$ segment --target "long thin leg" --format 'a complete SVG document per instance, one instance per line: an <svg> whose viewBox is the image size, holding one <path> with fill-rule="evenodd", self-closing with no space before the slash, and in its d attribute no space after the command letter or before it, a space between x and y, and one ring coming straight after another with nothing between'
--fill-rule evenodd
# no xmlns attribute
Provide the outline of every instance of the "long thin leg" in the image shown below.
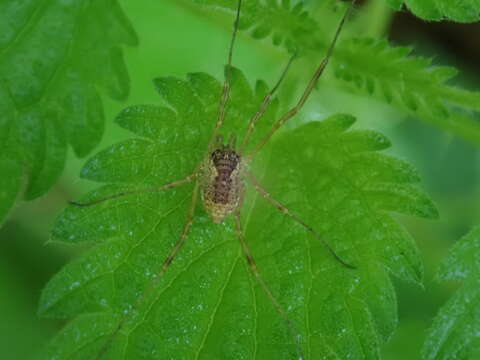
<svg viewBox="0 0 480 360"><path fill-rule="evenodd" d="M177 180L159 187L158 186L146 189L126 191L119 193L100 199L96 200L86 203L82 203L71 201L69 201L69 204L74 205L80 207L86 207L98 204L102 202L129 195L146 193L155 192L166 190L192 181L196 176L196 172L183 179Z"/></svg>
<svg viewBox="0 0 480 360"><path fill-rule="evenodd" d="M266 294L275 307L278 312L282 317L288 325L289 329L295 338L299 359L304 359L304 357L300 342L300 333L296 329L293 323L289 318L288 315L281 305L275 297L266 283L259 272L255 261L253 257L252 253L245 240L241 224L240 214L237 210L235 213L236 229L240 243L250 269Z"/></svg>
<svg viewBox="0 0 480 360"><path fill-rule="evenodd" d="M247 133L242 142L240 149L240 153L243 153L244 149L248 142L253 131L257 121L265 114L271 101L273 96L285 77L292 63L296 56L296 53L291 56L291 57L276 84L264 98L262 103L259 109L250 120L249 123Z"/></svg>
<svg viewBox="0 0 480 360"><path fill-rule="evenodd" d="M307 224L297 216L291 212L288 208L273 198L260 184L253 174L246 170L245 171L248 178L262 196L279 210L303 226L307 230L325 246L333 256L339 262L346 267L352 269L356 269L356 267L346 262L340 258L330 244L323 239L312 227Z"/></svg>
<svg viewBox="0 0 480 360"><path fill-rule="evenodd" d="M353 9L354 4L356 0L353 0L347 11L346 11L339 24L336 31L332 42L329 47L326 55L322 60L308 84L296 106L287 112L275 123L270 131L252 151L247 156L247 161L250 161L256 153L262 149L264 145L268 142L275 132L284 125L287 121L298 113L304 105L312 92L329 61L333 53L333 51L339 37L341 31L346 21Z"/></svg>
<svg viewBox="0 0 480 360"><path fill-rule="evenodd" d="M198 195L198 182L196 182L194 188L190 207L182 233L180 238L172 249L167 257L164 261L160 271L141 296L137 298L134 308L138 309L144 299L148 297L155 289L163 276L176 257L178 253L185 243L190 229L193 223L195 208ZM124 317L120 322L115 330L110 337L110 339L100 350L95 360L101 360L112 343L115 335L122 329L128 317Z"/></svg>
<svg viewBox="0 0 480 360"><path fill-rule="evenodd" d="M242 4L242 0L238 0L238 3L235 21L228 55L227 64L225 68L225 78L223 86L222 94L219 107L219 111L217 120L214 131L212 137L210 141L209 148L211 150L219 130L223 124L225 118L226 106L228 102L229 98L231 85L230 82L233 53L234 46L238 29Z"/></svg>
<svg viewBox="0 0 480 360"><path fill-rule="evenodd" d="M156 279L158 283L158 279L162 277L175 258L179 251L185 243L190 229L193 223L195 208L198 195L198 189L199 185L196 181L193 193L191 205L187 217L185 225L179 240L171 251L167 258L165 259L161 270Z"/></svg>

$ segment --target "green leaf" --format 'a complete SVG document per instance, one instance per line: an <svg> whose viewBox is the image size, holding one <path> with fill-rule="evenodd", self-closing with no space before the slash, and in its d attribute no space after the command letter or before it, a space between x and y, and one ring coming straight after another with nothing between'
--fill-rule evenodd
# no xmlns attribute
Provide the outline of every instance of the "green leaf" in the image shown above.
<svg viewBox="0 0 480 360"><path fill-rule="evenodd" d="M436 21L445 20L450 20L458 22L474 22L480 20L480 0L464 0L460 1L450 0L404 0L406 5L416 16L426 20ZM392 0L386 0L390 2Z"/></svg>
<svg viewBox="0 0 480 360"><path fill-rule="evenodd" d="M400 47L392 48L387 42L370 39L355 38L344 42L339 50L338 61L334 66L337 77L350 83L355 91L374 96L424 120L480 145L480 125L475 116L468 116L465 109L480 111L480 93L463 90L446 84L457 72L454 68L432 66L429 59L408 56L411 52L412 48Z"/></svg>
<svg viewBox="0 0 480 360"><path fill-rule="evenodd" d="M305 11L303 2L287 1L268 1L252 0L252 1L242 1L242 10L240 20L240 28L250 33L253 38L260 39L271 37L274 44L284 46L291 52L301 52L318 46L317 39L312 36L311 32L317 25L314 19L310 17L308 11ZM235 11L237 7L237 1L221 0L191 0L201 6L211 6L215 8L222 8L226 10ZM324 8L330 7L333 1L328 1L321 5Z"/></svg>
<svg viewBox="0 0 480 360"><path fill-rule="evenodd" d="M86 156L99 142L103 133L104 119L102 102L96 87L101 86L113 99L124 99L128 95L129 81L120 49L121 44L135 45L137 41L134 31L115 0L77 0L67 1L55 0L37 1L33 0L23 1L8 0L0 2L0 145L1 149L0 164L10 163L2 174L9 177L9 185L1 188L8 201L2 202L1 220L17 198L33 199L45 194L57 180L63 169L68 144L72 146L77 156ZM25 185L24 194L18 194L22 181Z"/></svg>
<svg viewBox="0 0 480 360"><path fill-rule="evenodd" d="M50 348L45 355L48 359L56 358L65 359L95 359L97 352L101 349L102 343L102 337L111 335L115 330L118 325L118 318L113 314L87 314L78 317L64 328L62 332L51 342ZM95 333L95 338L92 339L88 334L93 330ZM66 343L73 345L67 348L63 345Z"/></svg>
<svg viewBox="0 0 480 360"><path fill-rule="evenodd" d="M434 21L448 20L465 23L470 22L474 22L480 20L480 0L466 0L461 2L453 0L386 0L389 5L396 10L400 10L404 2L410 11L418 17L425 20Z"/></svg>
<svg viewBox="0 0 480 360"><path fill-rule="evenodd" d="M4 219L11 208L15 202L19 192L22 178L22 170L21 166L17 163L8 159L0 159L0 174L8 174L8 176L0 176L0 219Z"/></svg>
<svg viewBox="0 0 480 360"><path fill-rule="evenodd" d="M393 46L383 40L377 40L365 37L349 36L349 21L343 30L338 44L333 54L332 65L326 72L333 70L335 77L341 81L336 85L347 91L373 97L390 104L405 113L439 127L476 144L480 144L480 124L478 120L480 108L480 93L466 90L445 83L450 82L458 71L451 67L431 65L431 60L411 55L411 48ZM283 45L291 52L295 50L309 59L306 64L319 64L333 38L333 33L348 4L335 1L327 1L320 5L315 18L302 8L301 1L298 6L280 4L274 1L265 3L257 0L245 2L241 15L242 29L249 31L257 26L262 27L261 38L269 35L275 45ZM459 5L457 1L448 1L449 7L446 1L437 1L438 7L445 10L450 9L465 10L464 14L469 14L478 18L480 6L476 5L476 11L469 11L469 2ZM191 0L197 3L223 9L233 10L236 2L220 0ZM432 0L411 1L416 4L432 4ZM328 79L321 78L319 87ZM313 74L314 65L307 70ZM470 4L478 3L480 0L472 0ZM253 37L259 37L254 30Z"/></svg>
<svg viewBox="0 0 480 360"><path fill-rule="evenodd" d="M427 336L423 349L423 359L429 360L452 359L476 359L480 348L480 227L476 227L453 246L448 257L442 263L439 273L439 279L446 280L462 281L462 285L439 311Z"/></svg>
<svg viewBox="0 0 480 360"><path fill-rule="evenodd" d="M163 276L159 277L165 259L180 237L191 202L193 183L186 184L161 192L144 192L116 198L88 207L69 207L58 217L52 233L52 242L92 245L84 255L67 265L49 282L42 294L39 312L44 316L60 318L78 317L59 333L47 350L47 359L220 359L283 359L298 358L297 338L308 360L321 354L330 359L378 359L381 344L390 337L396 326L396 298L389 274L419 284L423 273L420 256L412 238L390 215L391 211L429 218L437 217L434 205L415 184L419 181L417 172L408 164L377 151L390 146L386 137L370 131L348 130L355 120L350 115L337 115L320 122L309 123L291 131L284 131L256 160L252 168L274 197L318 231L345 260L358 266L355 270L347 269L335 260L322 244L300 225L268 203L249 186L241 215L246 237L262 276L294 325L291 331L251 272L239 245L232 218L215 225L198 200L188 240ZM189 74L187 81L170 77L156 79L154 83L167 106L143 105L129 107L118 115L117 123L140 136L112 146L91 158L82 170L82 176L106 184L83 197L79 202L87 202L124 191L149 188L171 182L192 173L205 156L216 118L221 84L208 74ZM232 68L232 92L222 135L237 134L239 142L246 133L248 120L257 110L269 87L258 81L254 90L240 71ZM278 102L274 101L266 116L258 122L250 149L272 127Z"/></svg>
<svg viewBox="0 0 480 360"><path fill-rule="evenodd" d="M394 9L396 10L400 10L403 4L403 0L386 0L389 5Z"/></svg>

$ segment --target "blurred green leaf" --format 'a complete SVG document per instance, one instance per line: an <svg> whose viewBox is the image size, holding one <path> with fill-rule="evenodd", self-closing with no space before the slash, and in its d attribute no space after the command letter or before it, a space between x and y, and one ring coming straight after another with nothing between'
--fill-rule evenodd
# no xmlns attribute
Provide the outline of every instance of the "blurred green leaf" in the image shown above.
<svg viewBox="0 0 480 360"><path fill-rule="evenodd" d="M242 1L240 24L240 29L247 31L251 34L253 38L260 39L270 37L275 45L283 46L291 52L303 53L305 51L315 49L323 45L318 40L318 36L313 36L312 32L317 28L317 24L305 8L304 3L287 0L278 1L274 0L265 1L257 0ZM227 0L189 0L202 6L209 6L231 11L236 11L238 2ZM321 8L331 12L334 1L329 0L322 3ZM340 3L339 5L343 10L345 7Z"/></svg>
<svg viewBox="0 0 480 360"><path fill-rule="evenodd" d="M4 159L0 158L0 173L5 175L0 177L0 219L4 218L12 207L17 197L20 190L22 175L22 170L20 164L14 161L8 159Z"/></svg>
<svg viewBox="0 0 480 360"><path fill-rule="evenodd" d="M73 359L200 359L287 359L298 357L295 337L252 275L242 253L231 219L219 225L213 223L199 202L187 242L164 275L159 278L163 263L182 232L194 185L188 184L159 193L142 193L114 199L89 207L68 207L57 219L52 235L52 242L83 243L94 245L85 255L64 267L43 290L39 312L47 317L76 318L53 341L44 358ZM286 132L258 158L254 167L265 174L261 177L275 197L319 231L345 260L358 266L357 270L345 269L302 227L268 204L249 188L242 215L246 236L263 277L299 332L301 345L309 360L322 353L330 359L360 358L379 359L379 345L389 338L396 326L396 299L388 273L418 284L422 281L422 263L413 239L387 212L394 211L429 218L437 217L435 207L425 194L413 184L419 181L416 171L405 162L377 152L390 146L383 135L369 131L346 131L355 121L350 115L337 115L321 122L311 123ZM130 107L120 113L117 123L141 136L114 145L91 158L82 170L82 177L108 184L86 195L79 201L87 202L123 191L158 186L191 174L204 157L216 117L221 84L206 73L189 74L187 81L171 77L158 78L153 82L167 106L143 105ZM232 69L232 94L222 135L236 134L242 140L250 118L255 113L268 88L262 81L253 90L239 69ZM277 101L258 124L251 146L258 142L275 120Z"/></svg>
<svg viewBox="0 0 480 360"><path fill-rule="evenodd" d="M97 145L103 134L104 119L102 102L96 87L101 86L114 99L125 99L129 90L129 80L120 49L121 44L135 45L138 39L116 0L75 0L69 1L55 0L39 1L31 0L25 1L5 0L0 3L0 144L1 149L0 166L10 163L8 171L1 174L10 176L8 186L2 187L4 201L0 210L0 222L4 218L14 198L20 197L30 200L43 195L57 180L63 169L68 143L72 146L77 156L85 156ZM18 194L22 180L26 185L24 194Z"/></svg>
<svg viewBox="0 0 480 360"><path fill-rule="evenodd" d="M396 10L400 10L403 4L403 0L386 0L389 5L394 9Z"/></svg>
<svg viewBox="0 0 480 360"><path fill-rule="evenodd" d="M460 1L452 0L405 0L404 3L416 16L426 20L435 21L448 20L465 23L479 21L480 19L480 0L464 0ZM401 5L402 1L400 0L387 0L395 9L399 9L399 4Z"/></svg>
<svg viewBox="0 0 480 360"><path fill-rule="evenodd" d="M431 65L431 60L410 55L413 49L405 47L396 47L383 40L376 40L365 37L348 37L348 23L333 54L333 65L335 77L347 84L346 90L368 96L372 96L416 117L472 142L480 145L480 122L478 121L480 108L480 93L469 91L447 84L457 74L457 70L451 67ZM254 38L262 38L270 36L274 44L284 46L291 52L295 50L307 57L310 64L318 64L333 38L333 33L349 2L325 1L316 12L320 18L314 19L303 7L302 2L278 1L263 2L255 0L244 2L242 9L241 22L242 28L251 32ZM196 3L230 11L234 9L236 2L221 0L191 0ZM455 1L448 1L459 9L464 9ZM432 3L429 1L418 0L415 4ZM469 13L467 4L464 13ZM313 65L310 71L314 71Z"/></svg>
<svg viewBox="0 0 480 360"><path fill-rule="evenodd" d="M452 297L440 310L427 336L423 349L423 359L429 360L466 359L477 359L480 347L480 227L476 227L453 246L448 257L443 261L439 273L439 278L443 280L462 281L462 285Z"/></svg>
<svg viewBox="0 0 480 360"><path fill-rule="evenodd" d="M350 83L354 90L372 96L389 103L407 112L443 129L480 145L480 123L477 115L467 113L466 108L470 111L480 111L480 93L467 91L447 84L457 73L456 69L444 66L432 66L430 59L409 56L413 49L406 47L392 47L385 41L363 38L355 38L344 42L338 52L338 60L335 64L335 76Z"/></svg>

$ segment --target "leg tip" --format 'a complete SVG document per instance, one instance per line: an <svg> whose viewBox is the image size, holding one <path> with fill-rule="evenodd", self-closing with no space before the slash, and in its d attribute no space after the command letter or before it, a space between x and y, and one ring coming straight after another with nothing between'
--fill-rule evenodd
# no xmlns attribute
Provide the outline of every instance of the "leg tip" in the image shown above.
<svg viewBox="0 0 480 360"><path fill-rule="evenodd" d="M87 204L80 203L73 201L68 201L68 202L69 205L73 205L79 207L84 207L89 205Z"/></svg>

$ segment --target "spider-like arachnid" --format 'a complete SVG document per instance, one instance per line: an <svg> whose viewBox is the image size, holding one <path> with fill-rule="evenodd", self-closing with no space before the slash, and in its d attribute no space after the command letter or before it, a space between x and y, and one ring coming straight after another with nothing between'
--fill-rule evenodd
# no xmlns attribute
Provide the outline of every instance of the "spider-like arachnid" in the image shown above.
<svg viewBox="0 0 480 360"><path fill-rule="evenodd" d="M286 322L290 331L296 340L299 358L304 359L303 352L300 345L299 334L286 312L263 279L258 269L251 250L245 240L240 216L246 183L251 183L259 195L280 211L302 226L324 245L338 262L349 268L355 268L341 259L330 245L310 226L281 203L273 198L252 173L249 166L255 156L270 140L284 124L301 110L312 92L329 61L342 28L353 7L354 0L342 18L337 28L333 39L324 57L317 68L296 105L277 120L269 131L251 150L247 151L247 146L252 137L256 124L265 114L271 102L276 91L282 82L295 56L292 56L288 64L277 82L264 98L259 109L250 119L246 134L238 146L235 134L231 134L227 144L221 134L224 121L228 118L226 110L229 101L231 89L231 75L233 51L238 30L242 4L242 0L238 0L238 5L229 49L222 94L220 99L217 122L207 148L205 158L193 171L190 175L163 185L147 189L127 191L87 203L71 202L71 204L83 207L90 206L121 197L142 193L163 191L189 183L194 182L194 188L186 221L181 234L176 244L165 259L157 280L166 272L187 240L190 229L194 221L194 213L198 197L202 199L205 209L215 223L221 223L230 215L234 216L238 238L251 271L278 312Z"/></svg>

